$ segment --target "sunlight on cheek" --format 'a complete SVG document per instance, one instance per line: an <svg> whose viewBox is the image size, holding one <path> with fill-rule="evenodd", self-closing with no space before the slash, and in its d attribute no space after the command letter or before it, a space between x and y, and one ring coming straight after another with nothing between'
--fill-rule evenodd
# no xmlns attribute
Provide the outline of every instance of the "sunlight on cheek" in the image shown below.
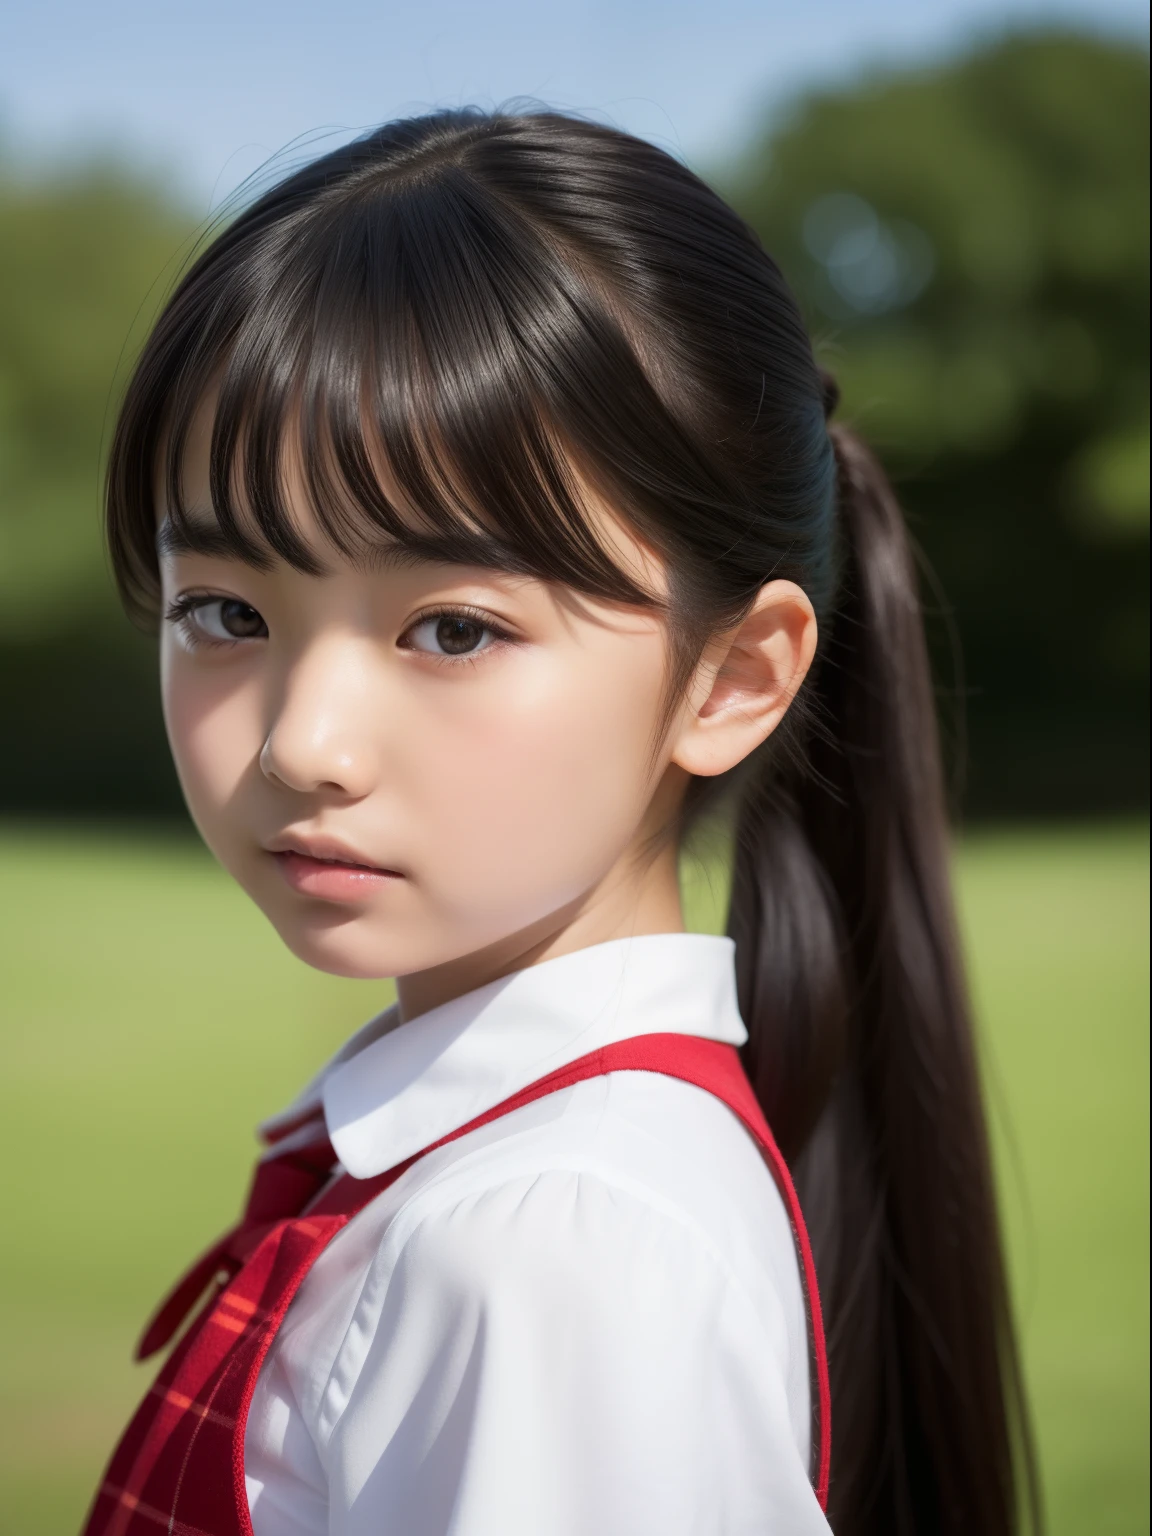
<svg viewBox="0 0 1152 1536"><path fill-rule="evenodd" d="M195 819L215 849L223 827L220 814L233 798L239 784L257 761L262 743L259 703L252 685L221 670L201 669L187 664L180 648L176 645L163 666L163 699L165 720L174 761Z"/></svg>

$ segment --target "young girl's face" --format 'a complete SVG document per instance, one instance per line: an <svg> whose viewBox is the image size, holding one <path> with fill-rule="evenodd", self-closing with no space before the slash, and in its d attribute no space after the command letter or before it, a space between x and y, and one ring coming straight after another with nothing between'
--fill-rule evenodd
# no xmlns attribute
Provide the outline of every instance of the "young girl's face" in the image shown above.
<svg viewBox="0 0 1152 1536"><path fill-rule="evenodd" d="M649 835L678 774L657 742L668 682L665 622L655 613L579 599L536 580L481 569L383 558L368 569L353 565L324 543L302 504L292 510L326 568L323 576L305 575L282 563L263 571L215 553L177 547L162 525L160 542L164 605L162 669L165 716L176 763L191 812L210 848L272 921L293 952L317 967L349 976L382 977L429 969L524 933L526 943L551 918L585 902ZM192 435L185 468L187 504L211 528L206 426ZM621 553L643 568L644 554L634 543Z"/></svg>
<svg viewBox="0 0 1152 1536"><path fill-rule="evenodd" d="M545 954L635 932L667 931L681 926L673 841L665 837L690 774L723 773L753 749L782 717L812 658L817 630L808 598L789 581L769 582L741 627L708 643L684 695L670 711L668 626L660 611L599 602L537 580L484 569L381 556L369 565L352 564L324 540L289 475L288 509L325 570L305 575L282 562L260 570L219 553L208 487L210 417L206 407L193 427L184 464L184 492L194 536L179 541L161 511L158 542L165 614L161 652L165 719L185 798L207 844L301 958L322 969L353 977L424 977L401 1002L412 1012ZM660 563L605 508L591 510L614 557L641 586L658 594L665 584Z"/></svg>

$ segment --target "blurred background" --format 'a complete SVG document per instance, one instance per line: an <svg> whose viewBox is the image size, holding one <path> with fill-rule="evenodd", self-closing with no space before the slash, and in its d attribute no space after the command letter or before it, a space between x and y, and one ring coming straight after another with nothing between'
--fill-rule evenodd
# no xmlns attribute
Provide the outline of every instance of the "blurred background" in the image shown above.
<svg viewBox="0 0 1152 1536"><path fill-rule="evenodd" d="M1053 1532L1101 1535L1147 1531L1147 1104L1148 40L1146 7L1126 0L873 0L591 1L551 7L534 0L430 0L423 6L206 0L194 10L113 0L96 7L47 0L8 7L0 21L0 720L0 932L5 1069L0 1079L0 1149L10 1174L0 1246L0 1531L27 1536L75 1530L103 1460L146 1376L127 1364L134 1328L181 1263L233 1217L251 1154L250 1128L388 997L387 988L313 975L288 956L197 845L181 806L157 707L154 646L119 615L100 542L101 456L128 367L152 316L197 241L272 176L383 119L436 106L528 98L584 112L655 140L713 180L753 223L797 290L844 405L895 476L921 550L956 818L958 886L980 1020L1016 1293ZM684 871L693 923L722 928L723 869Z"/></svg>

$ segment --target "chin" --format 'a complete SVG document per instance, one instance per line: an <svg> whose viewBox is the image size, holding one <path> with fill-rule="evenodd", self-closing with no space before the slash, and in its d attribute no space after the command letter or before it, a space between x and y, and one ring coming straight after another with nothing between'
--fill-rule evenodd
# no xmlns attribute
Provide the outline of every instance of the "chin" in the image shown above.
<svg viewBox="0 0 1152 1536"><path fill-rule="evenodd" d="M396 936L390 933L382 934L345 913L327 923L301 922L298 914L287 921L269 913L271 920L285 946L299 959L312 968L326 973L356 980L379 980L390 979L410 968L401 958Z"/></svg>
<svg viewBox="0 0 1152 1536"><path fill-rule="evenodd" d="M315 901L303 903L296 899L287 904L280 900L259 902L286 947L307 965L322 972L356 980L397 979L456 962L518 937L528 947L541 935L535 930L564 908L560 901L523 902L519 910L485 913L481 921L475 913L382 912Z"/></svg>

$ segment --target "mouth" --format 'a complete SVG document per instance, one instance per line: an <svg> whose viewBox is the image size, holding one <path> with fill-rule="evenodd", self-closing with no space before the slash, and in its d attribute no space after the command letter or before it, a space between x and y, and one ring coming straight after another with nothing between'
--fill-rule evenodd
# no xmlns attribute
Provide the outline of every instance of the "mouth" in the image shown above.
<svg viewBox="0 0 1152 1536"><path fill-rule="evenodd" d="M332 901L355 901L364 899L383 887L404 878L400 871L371 863L357 852L326 840L281 839L265 850L273 859L286 883L299 893Z"/></svg>

